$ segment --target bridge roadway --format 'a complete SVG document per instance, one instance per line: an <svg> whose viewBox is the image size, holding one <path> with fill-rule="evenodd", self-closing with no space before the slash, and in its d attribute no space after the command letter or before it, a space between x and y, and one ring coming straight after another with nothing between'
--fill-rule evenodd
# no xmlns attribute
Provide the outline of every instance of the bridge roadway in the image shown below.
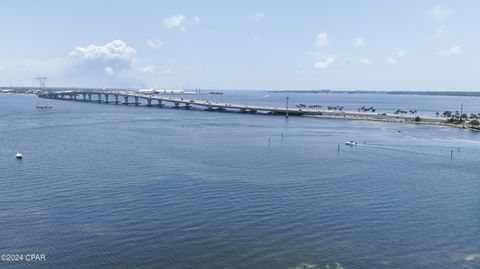
<svg viewBox="0 0 480 269"><path fill-rule="evenodd" d="M286 114L287 107L280 107L253 105L236 104L219 102L180 97L175 97L159 95L144 94L136 92L123 91L121 92L94 91L62 91L58 92L49 92L37 94L40 98L57 99L64 100L90 102L122 104L127 105L141 105L140 99L146 101L146 106L153 106L155 101L159 107L164 106L164 102L173 104L173 108L180 108L189 109L193 106L202 107L207 110L226 111L236 111L246 113L251 113L262 112L272 114ZM288 115L303 115L307 113L318 114L319 110L294 108L288 108ZM124 98L123 103L118 99ZM129 102L130 98L134 100L134 102ZM112 96L114 100L110 99Z"/></svg>
<svg viewBox="0 0 480 269"><path fill-rule="evenodd" d="M42 98L55 99L86 102L109 103L128 105L141 105L140 99L146 101L146 106L155 106L154 102L157 102L156 106L163 107L165 102L173 104L173 108L178 108L189 109L193 106L200 107L210 111L236 111L242 113L255 113L259 112L264 114L283 115L287 115L298 116L309 116L340 119L381 120L382 121L415 121L416 115L402 115L379 113L368 112L346 111L291 107L287 107L252 105L236 104L220 102L216 102L180 97L174 97L162 95L158 95L144 94L133 91L113 91L91 90L79 90L75 91L63 91L39 93L38 97ZM427 122L435 124L445 123L447 119L439 117L426 117L422 116L422 122ZM124 98L123 103L118 99ZM129 102L132 98L135 102ZM112 96L114 100L110 99Z"/></svg>

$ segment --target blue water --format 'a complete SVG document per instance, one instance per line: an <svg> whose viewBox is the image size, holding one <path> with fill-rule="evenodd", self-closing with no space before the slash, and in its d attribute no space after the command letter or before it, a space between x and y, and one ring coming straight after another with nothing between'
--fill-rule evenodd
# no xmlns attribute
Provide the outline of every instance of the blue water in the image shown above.
<svg viewBox="0 0 480 269"><path fill-rule="evenodd" d="M0 253L42 253L47 256L44 262L0 262L0 268L320 268L340 266L344 268L480 268L480 133L460 129L408 124L318 119L257 115L95 104L52 100L53 111L36 111L34 96L0 95ZM467 111L475 112L480 106L480 99L469 97L428 97L420 96L303 94L291 96L292 102L348 105L354 107L368 102L392 111L400 105L430 111L443 111L464 103ZM285 96L256 92L232 92L210 98L227 99L234 103L282 104ZM344 147L344 141L353 139L362 142L358 147ZM15 160L14 156L18 148L25 154L22 161Z"/></svg>

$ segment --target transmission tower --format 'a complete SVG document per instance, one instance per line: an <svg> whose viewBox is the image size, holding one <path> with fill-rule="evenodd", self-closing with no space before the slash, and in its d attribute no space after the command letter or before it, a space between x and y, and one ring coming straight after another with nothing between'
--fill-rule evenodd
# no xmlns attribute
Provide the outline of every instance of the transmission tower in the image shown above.
<svg viewBox="0 0 480 269"><path fill-rule="evenodd" d="M45 88L45 84L48 79L47 77L37 77L34 79L39 81L39 87L43 89Z"/></svg>
<svg viewBox="0 0 480 269"><path fill-rule="evenodd" d="M49 104L45 98L41 98L37 96L37 103L36 108L39 109L52 109L53 107ZM34 79L39 81L39 89L38 91L44 90L45 88L45 84L48 79L47 77L37 77Z"/></svg>

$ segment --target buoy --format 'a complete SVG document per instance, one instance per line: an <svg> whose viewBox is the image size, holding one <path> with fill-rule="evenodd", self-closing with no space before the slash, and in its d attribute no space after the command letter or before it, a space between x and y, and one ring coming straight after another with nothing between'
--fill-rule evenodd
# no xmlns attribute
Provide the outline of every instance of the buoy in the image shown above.
<svg viewBox="0 0 480 269"><path fill-rule="evenodd" d="M15 159L22 159L23 157L22 153L21 153L18 151L15 157L17 158Z"/></svg>

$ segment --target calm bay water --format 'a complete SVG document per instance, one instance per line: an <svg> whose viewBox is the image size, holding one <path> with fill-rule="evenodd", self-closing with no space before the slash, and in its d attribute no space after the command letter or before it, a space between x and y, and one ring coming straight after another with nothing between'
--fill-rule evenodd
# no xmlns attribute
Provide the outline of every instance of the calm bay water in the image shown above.
<svg viewBox="0 0 480 269"><path fill-rule="evenodd" d="M0 253L46 253L46 262L1 262L0 268L322 268L340 263L344 268L480 268L480 134L465 130L408 124L314 119L291 117L287 122L284 117L93 104L51 100L54 110L37 112L35 96L0 95ZM373 105L381 111L392 111L398 108L416 109L431 116L435 111L458 110L462 102L467 112L480 112L480 98L455 97L369 95L291 94L291 103L342 105L353 110L362 105ZM239 103L283 105L285 95L260 92L229 92L224 95L202 97ZM345 147L343 142L351 139L367 143L356 147ZM19 148L24 154L24 161L15 160L14 155Z"/></svg>

